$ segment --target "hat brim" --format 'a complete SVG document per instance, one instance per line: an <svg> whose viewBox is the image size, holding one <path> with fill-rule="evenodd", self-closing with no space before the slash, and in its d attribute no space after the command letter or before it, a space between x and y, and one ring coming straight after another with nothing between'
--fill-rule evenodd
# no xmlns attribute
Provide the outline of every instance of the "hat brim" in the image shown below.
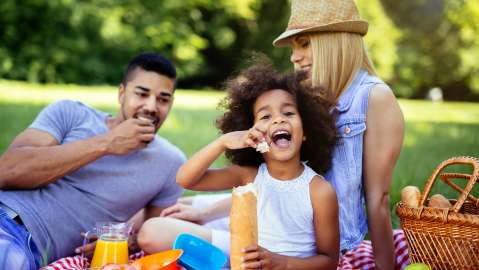
<svg viewBox="0 0 479 270"><path fill-rule="evenodd" d="M293 36L297 35L301 33L312 32L345 32L356 33L364 36L368 30L368 24L366 21L358 20L352 21L344 21L336 23L333 23L325 25L315 26L307 28L289 29L284 32L278 37L273 41L273 46L280 47L285 46L289 44L289 39Z"/></svg>

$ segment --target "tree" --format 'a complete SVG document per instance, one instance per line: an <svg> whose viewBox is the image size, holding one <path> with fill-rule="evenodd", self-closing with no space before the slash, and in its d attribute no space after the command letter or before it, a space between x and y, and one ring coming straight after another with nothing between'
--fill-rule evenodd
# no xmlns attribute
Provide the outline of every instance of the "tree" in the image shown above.
<svg viewBox="0 0 479 270"><path fill-rule="evenodd" d="M473 94L479 92L476 78L479 66L478 62L473 63L470 57L478 56L479 50L479 44L476 40L479 33L479 29L476 23L479 19L479 3L475 1L451 0L433 0L403 1L381 0L388 14L402 33L397 45L400 58L395 67L395 76L391 81L397 88L401 96L421 98L425 96L426 91L433 87L439 87L443 89L445 98L450 99L468 99L479 98Z"/></svg>
<svg viewBox="0 0 479 270"><path fill-rule="evenodd" d="M179 87L187 88L216 87L229 76L242 67L253 51L267 54L280 70L291 70L290 48L275 48L270 44L286 27L290 13L290 0L97 0L93 1L75 0L2 0L0 4L0 76L7 79L47 82L90 84L117 84L121 78L125 64L132 57L141 51L157 51L172 59L177 66L180 80ZM451 99L479 99L479 38L479 1L467 0L425 0L405 1L383 0L356 0L362 17L369 22L369 33L364 37L372 59L380 76L390 84L398 96L422 98L431 87L441 87L445 97Z"/></svg>

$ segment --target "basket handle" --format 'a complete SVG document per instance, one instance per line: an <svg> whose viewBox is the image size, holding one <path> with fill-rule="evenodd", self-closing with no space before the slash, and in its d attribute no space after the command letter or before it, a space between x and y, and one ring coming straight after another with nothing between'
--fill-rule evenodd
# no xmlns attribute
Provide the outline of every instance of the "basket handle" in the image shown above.
<svg viewBox="0 0 479 270"><path fill-rule="evenodd" d="M439 173L447 167L451 165L458 164L468 164L472 166L473 170L472 174L468 175L464 174L464 178L469 178L468 182L464 189L462 189L458 186L452 183L457 189L452 186L455 189L461 193L457 201L451 209L453 212L458 213L466 199L469 195L475 183L479 177L479 160L475 158L471 157L454 157L444 161L437 166L433 173L429 178L426 183L423 190L423 194L421 196L420 206L424 206L433 185ZM446 178L453 174L446 174ZM463 178L461 175L460 178ZM454 174L455 176L458 174Z"/></svg>
<svg viewBox="0 0 479 270"><path fill-rule="evenodd" d="M451 181L450 178L455 179L468 179L472 176L468 174L456 173L443 173L439 175L441 180L460 193L462 192L462 191L461 187L460 187ZM479 209L479 200L472 195L468 193L467 198L467 199L471 200Z"/></svg>

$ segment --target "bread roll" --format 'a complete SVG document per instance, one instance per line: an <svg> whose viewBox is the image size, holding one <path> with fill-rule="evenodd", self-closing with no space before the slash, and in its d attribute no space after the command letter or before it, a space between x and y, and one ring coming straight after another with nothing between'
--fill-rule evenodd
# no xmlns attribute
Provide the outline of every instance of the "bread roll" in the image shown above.
<svg viewBox="0 0 479 270"><path fill-rule="evenodd" d="M407 186L402 189L401 194L401 200L406 206L415 208L419 207L420 200L421 198L421 194L419 190L416 186Z"/></svg>
<svg viewBox="0 0 479 270"><path fill-rule="evenodd" d="M443 208L448 208L452 207L452 205L447 198L440 194L436 194L432 196L431 195L428 206L430 207Z"/></svg>
<svg viewBox="0 0 479 270"><path fill-rule="evenodd" d="M240 270L242 262L241 258L245 255L241 250L248 246L257 245L258 241L257 214L257 196L255 185L250 183L250 184L233 189L232 196L232 204L230 214L230 235L231 239L230 258L231 270Z"/></svg>
<svg viewBox="0 0 479 270"><path fill-rule="evenodd" d="M265 141L263 141L258 144L257 143L256 151L261 152L259 153L264 153L269 152L269 146L267 142Z"/></svg>

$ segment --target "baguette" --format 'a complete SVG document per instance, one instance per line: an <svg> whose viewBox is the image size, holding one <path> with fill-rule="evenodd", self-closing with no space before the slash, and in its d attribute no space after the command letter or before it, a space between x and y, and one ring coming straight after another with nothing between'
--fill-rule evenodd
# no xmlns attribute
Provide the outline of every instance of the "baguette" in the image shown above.
<svg viewBox="0 0 479 270"><path fill-rule="evenodd" d="M250 183L250 184L232 189L232 204L230 214L230 234L231 239L230 258L231 270L240 270L241 268L243 254L242 249L248 246L257 245L258 241L257 214L257 195L255 185Z"/></svg>

